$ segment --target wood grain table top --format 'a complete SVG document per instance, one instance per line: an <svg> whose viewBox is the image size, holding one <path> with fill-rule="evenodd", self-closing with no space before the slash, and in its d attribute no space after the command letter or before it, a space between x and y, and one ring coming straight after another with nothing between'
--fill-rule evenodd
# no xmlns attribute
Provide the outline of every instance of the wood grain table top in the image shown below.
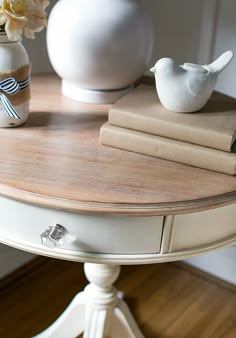
<svg viewBox="0 0 236 338"><path fill-rule="evenodd" d="M41 206L66 210L73 212L99 213L135 215L162 215L192 212L213 208L236 202L236 177L230 176L129 152L100 145L99 140L99 129L107 120L108 106L99 106L79 103L63 97L60 92L60 80L54 76L37 76L33 78L32 87L31 113L26 124L18 128L0 129L0 195Z"/></svg>

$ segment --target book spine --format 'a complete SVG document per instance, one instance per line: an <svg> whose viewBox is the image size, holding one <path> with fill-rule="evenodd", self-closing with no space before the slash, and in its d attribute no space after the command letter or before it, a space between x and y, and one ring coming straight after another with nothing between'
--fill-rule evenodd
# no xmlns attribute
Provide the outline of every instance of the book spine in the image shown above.
<svg viewBox="0 0 236 338"><path fill-rule="evenodd" d="M182 124L175 123L172 121L165 121L160 119L150 118L144 115L133 114L127 111L122 111L116 108L111 108L109 112L109 123L115 126L126 128L133 130L169 138L207 147L214 149L230 152L231 150L233 140L233 136L228 135L223 133L219 133L213 130L208 129L207 131L196 127Z"/></svg>
<svg viewBox="0 0 236 338"><path fill-rule="evenodd" d="M231 175L236 175L236 155L229 153L183 142L148 134L143 133L105 124L101 129L100 136L100 140L103 145L106 145L121 149L172 161L197 167L214 171Z"/></svg>

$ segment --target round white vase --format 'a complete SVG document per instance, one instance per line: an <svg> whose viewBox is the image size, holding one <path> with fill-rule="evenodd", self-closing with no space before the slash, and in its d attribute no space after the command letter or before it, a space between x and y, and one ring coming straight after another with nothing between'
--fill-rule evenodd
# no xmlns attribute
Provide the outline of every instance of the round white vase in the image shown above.
<svg viewBox="0 0 236 338"><path fill-rule="evenodd" d="M11 78L20 71L20 76L22 76L22 67L29 67L29 58L28 54L26 50L20 41L10 41L5 33L0 33L0 79L0 91L1 95L7 96L10 103L12 103L11 100L14 96L14 94L8 96L1 86L2 79L6 79ZM9 116L6 109L1 102L0 105L0 128L11 127L16 127L23 124L27 120L29 113L29 100L23 100L24 102L12 104L12 106L18 116L18 119L13 116ZM26 84L22 82L20 88L24 89ZM22 80L27 80L26 78ZM20 95L18 92L18 97Z"/></svg>
<svg viewBox="0 0 236 338"><path fill-rule="evenodd" d="M62 79L62 91L65 96L78 101L97 103L113 103L131 89L135 81L140 78L148 68L153 49L154 35L152 22L144 7L141 0L60 0L54 7L49 17L47 32L47 43L49 58L55 70Z"/></svg>

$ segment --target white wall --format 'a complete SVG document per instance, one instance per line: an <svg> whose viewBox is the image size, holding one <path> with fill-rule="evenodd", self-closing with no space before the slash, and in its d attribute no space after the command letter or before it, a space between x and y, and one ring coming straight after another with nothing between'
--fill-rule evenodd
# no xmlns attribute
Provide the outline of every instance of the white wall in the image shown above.
<svg viewBox="0 0 236 338"><path fill-rule="evenodd" d="M179 63L188 62L196 62L198 54L198 45L200 34L202 6L203 6L203 0L143 0L145 6L153 18L155 26L155 47L153 55L153 63L159 59L159 58L169 56L175 58Z"/></svg>
<svg viewBox="0 0 236 338"><path fill-rule="evenodd" d="M212 58L214 58L224 51L233 49L235 56L231 64L222 74L220 78L217 86L217 90L236 98L236 15L235 17L236 9L236 0L220 0L216 1L217 10L215 18L215 35L213 40L212 49Z"/></svg>
<svg viewBox="0 0 236 338"><path fill-rule="evenodd" d="M229 66L224 71L219 78L216 90L217 90L225 94L236 98L236 19L235 15L236 11L236 0L205 0L202 19L203 23L199 41L199 46L198 61L202 63L208 62L215 59L222 53L227 50L231 50L235 52L235 57ZM222 278L232 283L236 284L236 246L232 246L223 250L217 251L207 255L194 258L188 261L191 264L199 268ZM235 221L235 228L236 226L236 219Z"/></svg>
<svg viewBox="0 0 236 338"><path fill-rule="evenodd" d="M32 72L35 73L43 73L52 72L53 70L50 64L47 53L46 42L46 32L45 28L42 32L38 33L35 34L36 39L32 40L27 39L23 38L23 43L29 54L30 58L32 62ZM54 4L58 1L56 0L50 0L50 5L47 10L48 14L49 13ZM63 26L64 24L66 30L66 26L65 22L62 22Z"/></svg>
<svg viewBox="0 0 236 338"><path fill-rule="evenodd" d="M152 64L158 59L165 56L170 56L176 59L179 63L188 62L195 62L206 63L225 50L230 49L236 50L236 22L235 18L236 6L235 0L143 0L146 7L153 17L155 25L156 41ZM236 257L236 247L231 247L209 255L194 258L188 262L207 271L217 275L236 284L236 271L235 267ZM29 52L33 65L33 70L35 73L52 71L47 55L44 30L44 32L37 34L36 40L30 41L24 39L24 43ZM0 264L0 271L7 273L11 271L17 266L32 258L32 255L26 254L4 246L0 246ZM235 75L236 71L236 57L233 65L223 74L218 85L217 89L236 97ZM51 5L55 4L57 0L52 0Z"/></svg>
<svg viewBox="0 0 236 338"><path fill-rule="evenodd" d="M35 256L32 254L27 253L1 244L0 247L0 279L6 276L21 266L25 264L34 258Z"/></svg>

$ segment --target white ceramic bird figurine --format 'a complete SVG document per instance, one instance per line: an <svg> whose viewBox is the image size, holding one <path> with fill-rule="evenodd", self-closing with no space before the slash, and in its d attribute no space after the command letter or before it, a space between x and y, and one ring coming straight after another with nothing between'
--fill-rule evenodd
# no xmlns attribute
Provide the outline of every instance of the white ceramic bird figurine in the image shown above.
<svg viewBox="0 0 236 338"><path fill-rule="evenodd" d="M221 72L230 62L233 56L233 51L227 51L220 56L219 58L209 65L201 65L186 63L182 65L177 65L172 58L163 58L158 61L153 68L150 69L155 75L157 93L161 102L165 108L172 111L185 113L198 111L204 107L211 95L215 87L218 76Z"/></svg>

